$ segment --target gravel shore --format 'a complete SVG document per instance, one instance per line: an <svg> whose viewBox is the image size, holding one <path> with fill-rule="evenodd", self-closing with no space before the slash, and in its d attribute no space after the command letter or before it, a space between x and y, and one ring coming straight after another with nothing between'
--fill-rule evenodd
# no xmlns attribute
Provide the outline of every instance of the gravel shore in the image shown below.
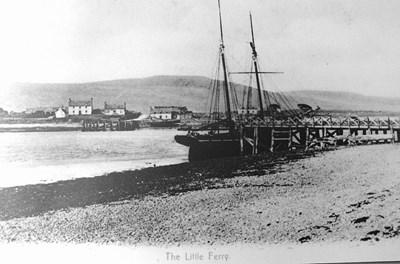
<svg viewBox="0 0 400 264"><path fill-rule="evenodd" d="M0 242L60 242L147 245L222 245L241 243L249 244L270 243L309 243L351 241L360 241L367 243L379 243L384 240L400 238L400 149L397 144L363 146L344 148L333 151L304 153L298 152L225 159L189 164L183 164L110 174L106 176L47 184L0 189Z"/></svg>

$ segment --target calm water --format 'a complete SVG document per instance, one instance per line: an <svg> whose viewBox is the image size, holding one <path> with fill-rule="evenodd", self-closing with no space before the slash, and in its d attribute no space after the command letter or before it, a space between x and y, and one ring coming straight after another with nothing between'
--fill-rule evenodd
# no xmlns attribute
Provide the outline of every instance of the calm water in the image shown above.
<svg viewBox="0 0 400 264"><path fill-rule="evenodd" d="M64 132L0 133L0 187L5 187L72 179L82 177L90 177L102 175L111 172L154 166L186 162L187 158L188 148L177 144L172 137L177 134L185 134L185 132L180 132L173 129L143 129L134 131L106 132L87 132L73 131Z"/></svg>

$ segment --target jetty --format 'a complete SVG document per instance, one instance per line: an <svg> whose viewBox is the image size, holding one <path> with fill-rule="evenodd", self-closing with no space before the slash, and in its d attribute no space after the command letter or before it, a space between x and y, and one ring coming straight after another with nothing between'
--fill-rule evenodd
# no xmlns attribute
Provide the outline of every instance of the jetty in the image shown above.
<svg viewBox="0 0 400 264"><path fill-rule="evenodd" d="M85 132L107 131L122 131L135 130L141 127L143 127L144 123L143 125L140 121L134 120L84 120L82 123L82 131Z"/></svg>
<svg viewBox="0 0 400 264"><path fill-rule="evenodd" d="M383 119L379 118L369 119L371 118L348 117L344 118L327 116L302 117L289 117L285 119L281 119L270 117L259 118L261 117L247 118L243 119L238 122L240 135L240 151L243 153L251 153L255 154L265 151L289 150L288 149L324 147L331 145L358 144L389 143L400 142L400 120L392 118Z"/></svg>

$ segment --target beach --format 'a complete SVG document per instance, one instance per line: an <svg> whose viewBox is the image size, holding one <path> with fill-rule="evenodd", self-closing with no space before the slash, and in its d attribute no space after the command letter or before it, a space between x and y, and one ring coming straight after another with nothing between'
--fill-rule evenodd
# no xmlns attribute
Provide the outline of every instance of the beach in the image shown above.
<svg viewBox="0 0 400 264"><path fill-rule="evenodd" d="M381 144L352 147L345 147L330 151L291 152L232 158L192 163L186 163L139 170L110 173L99 177L77 179L52 183L3 188L0 192L0 242L7 242L84 243L153 246L198 246L211 245L218 246L242 244L252 245L299 244L313 244L343 242L350 242L380 244L384 241L399 240L400 228L400 175L398 171L400 164L400 150L397 144Z"/></svg>

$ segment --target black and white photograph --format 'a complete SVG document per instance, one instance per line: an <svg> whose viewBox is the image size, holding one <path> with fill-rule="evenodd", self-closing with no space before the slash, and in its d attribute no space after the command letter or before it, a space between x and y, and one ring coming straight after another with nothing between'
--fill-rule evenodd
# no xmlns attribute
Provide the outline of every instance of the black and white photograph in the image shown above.
<svg viewBox="0 0 400 264"><path fill-rule="evenodd" d="M400 263L400 0L302 0L3 0L0 7L0 263L100 263L199 264L216 263Z"/></svg>

